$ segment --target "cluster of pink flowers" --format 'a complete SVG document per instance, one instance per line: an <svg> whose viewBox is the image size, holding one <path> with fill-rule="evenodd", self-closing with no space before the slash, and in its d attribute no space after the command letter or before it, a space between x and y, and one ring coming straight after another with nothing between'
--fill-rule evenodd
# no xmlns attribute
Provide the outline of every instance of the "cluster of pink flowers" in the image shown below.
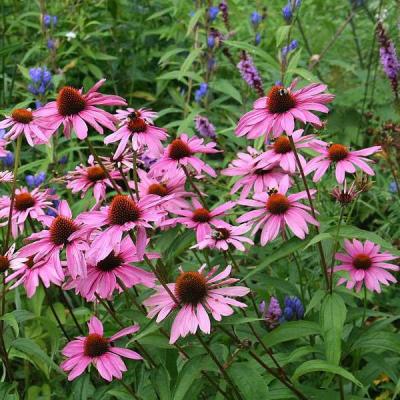
<svg viewBox="0 0 400 400"><path fill-rule="evenodd" d="M69 86L60 89L56 100L35 111L18 109L0 123L0 128L9 129L5 138L13 140L23 133L29 145L46 144L61 125L67 139L74 132L79 140L87 139L89 126L102 135L107 128L112 133L104 138L105 145L118 144L111 158L97 158L91 153L87 165L80 164L62 179L68 189L85 197L92 192L93 208L75 216L66 200L60 200L57 208L53 205L58 198L51 190L41 187L32 190L17 188L13 200L8 196L0 197L0 223L7 226L10 214L12 234L16 240L29 225L32 232L17 253L13 245L3 256L3 263L13 271L5 279L14 287L23 284L29 297L33 296L39 284L60 286L65 290L73 290L88 301L112 300L114 295L139 284L155 290L142 304L148 308L148 317L160 322L176 311L171 330L170 343L200 330L208 334L211 330L210 313L216 321L233 313L233 307L247 307L244 303L233 298L248 295L249 288L234 285L239 279L232 278L230 265L218 274L215 266L207 273L205 264L197 271L176 271L176 282L165 282L142 265L161 256L150 250L152 231L179 226L195 231L196 243L192 248L201 249L208 248L226 252L232 249L246 252L246 245L253 245L253 239L247 236L261 230L260 243L264 246L281 234L286 238L286 226L296 236L303 239L309 233L309 224L317 226L318 222L303 200L315 194L316 190L293 192L291 187L302 169L306 175L315 171L314 181L320 180L331 165L335 167L337 181L343 183L346 173L354 173L357 167L372 176L368 156L379 150L378 146L353 152L343 144L329 144L300 129L295 130L295 120L317 126L323 124L313 111L328 112L326 105L334 96L324 93L326 85L314 84L295 91L295 82L288 88L274 86L266 97L259 98L254 104L254 109L240 119L236 133L250 139L265 136L266 145L263 152L250 147L221 172L225 176L238 177L230 194L241 191L240 199L207 206L208 197L197 186L197 182L216 177L218 173L203 159L205 155L219 153L216 143L182 133L165 146L168 135L166 130L155 125L156 113L146 108L119 110L113 115L98 106L126 106L126 101L118 96L101 94L97 91L105 81L101 80L87 93ZM138 360L142 357L131 350L114 346L113 342L121 337L138 331L138 325L127 328L109 338L104 337L102 324L95 316L89 321L89 335L70 342L62 352L68 358L61 367L70 373L68 379L75 379L92 363L105 380L120 379L126 368L120 356ZM347 286L359 289L362 281L372 290L380 290L377 281L386 284L394 279L384 268L395 269L384 261L392 259L368 241L364 247L354 241L355 252L346 244L348 255L336 255L345 264L335 268L349 271L351 276ZM238 226L226 221L233 209L243 205L252 209L237 218ZM134 164L145 153L156 160L148 170ZM0 182L13 181L13 175L7 172L0 175ZM304 151L319 153L316 157L307 162ZM0 156L7 143L0 142Z"/></svg>

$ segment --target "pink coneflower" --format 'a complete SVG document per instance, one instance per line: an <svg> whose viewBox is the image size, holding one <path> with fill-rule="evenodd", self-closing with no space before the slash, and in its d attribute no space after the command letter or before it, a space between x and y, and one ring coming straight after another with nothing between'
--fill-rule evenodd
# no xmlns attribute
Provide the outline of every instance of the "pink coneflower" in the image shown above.
<svg viewBox="0 0 400 400"><path fill-rule="evenodd" d="M262 97L255 101L253 107L255 108L241 117L236 129L236 136L242 136L246 135L250 140L265 135L267 140L271 131L274 137L278 137L284 130L288 136L293 134L295 118L304 123L310 122L317 125L321 125L321 121L312 111L316 111L327 113L329 110L324 104L331 102L335 96L323 93L328 86L321 84L312 84L298 90L294 90L298 80L294 80L288 88L281 86L273 86L266 97Z"/></svg>
<svg viewBox="0 0 400 400"><path fill-rule="evenodd" d="M152 118L157 117L156 113L149 110L142 109L136 110L129 108L126 110L117 110L117 117L121 122L121 124L117 131L106 137L104 141L105 145L119 141L119 144L113 158L118 158L125 149L129 140L132 140L132 147L135 152L142 149L146 146L152 154L159 156L163 150L162 141L166 140L168 136L165 129L157 127L152 124Z"/></svg>
<svg viewBox="0 0 400 400"><path fill-rule="evenodd" d="M333 269L336 271L346 271L350 274L348 278L339 278L338 285L347 282L346 287L349 289L355 288L358 293L361 289L364 282L366 288L372 291L381 292L380 284L389 285L389 282L397 282L396 278L386 270L399 271L399 266L392 264L386 262L394 259L399 258L387 252L380 252L380 246L368 240L363 243L355 239L353 241L345 240L344 246L347 253L336 253L335 258L343 263Z"/></svg>
<svg viewBox="0 0 400 400"><path fill-rule="evenodd" d="M139 325L134 325L123 329L109 338L104 337L103 326L100 320L93 316L88 323L89 333L87 337L78 337L67 344L62 351L62 354L68 358L61 364L61 368L65 371L69 372L68 379L70 381L81 375L90 364L93 364L103 378L108 381L112 381L113 378L122 379L122 372L128 371L121 357L126 357L135 360L141 360L142 358L138 353L129 349L114 346L113 342L120 338L139 331Z"/></svg>
<svg viewBox="0 0 400 400"><path fill-rule="evenodd" d="M343 183L345 177L345 173L356 173L356 166L369 175L374 175L374 171L372 169L367 163L373 162L366 157L381 150L381 146L375 146L355 151L350 151L345 145L334 143L336 144L326 144L325 147L315 148L315 150L321 154L310 161L306 166L304 170L306 175L314 171L316 171L313 177L313 181L316 182L320 180L332 163L335 165L335 173L338 183Z"/></svg>
<svg viewBox="0 0 400 400"><path fill-rule="evenodd" d="M259 168L267 166L271 164L277 163L285 172L293 174L296 170L296 158L291 146L289 139L286 135L281 135L272 143L268 146L268 150L263 153L256 159ZM292 136L301 164L304 168L306 164L306 159L297 151L305 148L314 149L319 146L324 146L326 142L316 139L314 135L310 135L302 136L303 129L300 129L293 132Z"/></svg>
<svg viewBox="0 0 400 400"><path fill-rule="evenodd" d="M67 188L71 189L73 193L77 193L82 192L82 198L91 187L93 190L93 195L97 204L106 197L106 187L114 187L108 178L106 173L102 166L94 162L94 158L91 154L88 159L88 166L81 165L76 167L75 170L68 173L65 178L68 181ZM111 168L106 167L110 176L115 180L120 179L121 175L119 171L114 170Z"/></svg>
<svg viewBox="0 0 400 400"><path fill-rule="evenodd" d="M265 167L258 167L255 149L248 148L249 153L238 153L238 158L232 161L228 168L221 171L221 175L232 176L240 176L240 179L236 181L232 188L230 193L233 194L242 189L240 197L242 199L248 196L252 189L257 193L262 192L272 187L277 187L282 178L287 175L278 167L277 163L272 163Z"/></svg>
<svg viewBox="0 0 400 400"><path fill-rule="evenodd" d="M116 119L113 115L95 106L116 106L127 105L124 99L115 95L104 95L96 91L105 83L105 78L98 82L84 95L82 89L79 90L69 86L63 87L59 92L56 101L50 102L43 107L36 111L37 116L43 117L50 130L54 133L62 123L64 127L64 135L68 138L70 137L72 128L74 129L77 137L82 140L87 137L88 129L87 123L102 135L103 133L103 126L113 131L115 130L114 123Z"/></svg>
<svg viewBox="0 0 400 400"><path fill-rule="evenodd" d="M13 280L17 279L15 283L10 288L10 290L22 284L24 285L28 298L31 298L35 293L41 281L47 289L52 283L60 287L64 279L64 273L60 265L57 260L57 253L53 253L49 260L47 259L42 259L35 261L33 256L26 258L21 258L25 262L21 262L16 265L11 265L10 268L15 271L6 277L6 284Z"/></svg>
<svg viewBox="0 0 400 400"><path fill-rule="evenodd" d="M100 158L105 166L108 168L122 168L124 172L128 171L133 169L133 153L131 149L126 149L120 156L116 158L113 156L110 157L100 156Z"/></svg>
<svg viewBox="0 0 400 400"><path fill-rule="evenodd" d="M40 116L37 111L31 111L31 109L15 109L7 118L0 122L0 129L9 129L4 138L13 140L22 134L24 134L29 145L32 146L39 144L48 143L51 132L48 128L44 126L40 119Z"/></svg>
<svg viewBox="0 0 400 400"><path fill-rule="evenodd" d="M8 152L5 148L8 144L8 142L7 141L0 138L0 157L6 157L8 153Z"/></svg>
<svg viewBox="0 0 400 400"><path fill-rule="evenodd" d="M34 257L34 263L45 258L48 262L56 271L61 271L61 264L60 253L65 247L66 253L66 262L69 272L74 279L78 276L86 276L86 260L83 252L88 249L87 240L93 228L82 226L77 219L73 221L70 207L66 201L62 200L59 204L56 217L47 215L39 217L42 224L49 228L33 234L26 239L33 243L29 243L20 250L21 257Z"/></svg>
<svg viewBox="0 0 400 400"><path fill-rule="evenodd" d="M168 196L171 198L166 202L161 205L168 211L178 207L185 207L186 202L183 198L194 194L186 191L185 188L186 176L182 170L177 168L171 168L163 174L159 176L156 176L141 169L138 170L138 174L140 181L138 184L139 193L141 197L148 195L156 195L162 197Z"/></svg>
<svg viewBox="0 0 400 400"><path fill-rule="evenodd" d="M12 182L14 178L12 172L5 170L7 171L0 171L0 183L3 183Z"/></svg>
<svg viewBox="0 0 400 400"><path fill-rule="evenodd" d="M248 306L243 303L236 300L230 297L241 297L247 295L250 291L247 287L237 286L232 287L226 286L238 282L238 279L228 277L231 271L231 266L227 266L223 271L216 275L217 267L214 267L207 275L203 272L206 266L205 264L197 271L183 272L182 270L175 283L168 284L168 288L175 295L180 307L171 328L170 344L174 344L180 336L185 337L190 333L195 334L199 327L204 333L209 334L211 329L209 316L206 311L210 312L215 320L220 321L223 316L229 316L234 312L231 306L243 308ZM163 286L156 286L156 293L151 296L142 303L149 308L148 318L152 318L158 314L156 322L160 322L168 316L171 311L178 307Z"/></svg>
<svg viewBox="0 0 400 400"><path fill-rule="evenodd" d="M237 250L244 251L246 250L243 243L254 244L252 240L243 235L251 229L251 225L244 224L239 226L229 226L225 224L220 227L215 227L211 233L206 235L204 239L197 244L192 247L202 249L206 248L217 249L221 251L227 251L230 245L237 249Z"/></svg>
<svg viewBox="0 0 400 400"><path fill-rule="evenodd" d="M200 242L205 239L206 235L211 234L212 230L212 226L217 227L223 227L227 225L228 229L230 225L218 218L224 215L226 211L234 207L236 203L232 201L229 201L217 207L213 210L207 210L195 197L192 200L193 207L184 209L174 209L173 213L181 216L167 221L162 225L168 225L177 223L181 223L187 227L195 230L197 242Z"/></svg>
<svg viewBox="0 0 400 400"><path fill-rule="evenodd" d="M160 207L156 207L164 201L164 199L154 195L143 196L138 202L126 195L116 195L109 205L103 207L98 211L92 211L83 213L78 216L77 220L94 229L106 226L108 227L96 236L91 245L88 256L93 257L98 261L103 259L117 246L121 243L123 233L136 228L137 240L136 246L139 258L143 257L144 251L147 241L146 228L151 228L150 222L157 222L165 215L165 211Z"/></svg>
<svg viewBox="0 0 400 400"><path fill-rule="evenodd" d="M50 193L52 192L48 189L42 190L40 188L36 188L31 191L29 191L26 187L16 188L14 201L13 205L11 226L12 230L12 234L15 239L19 234L23 232L26 219L30 217L35 220L40 216L45 215L46 210L50 209L55 212L52 201L58 199L58 196ZM11 200L10 196L2 196L0 199L0 219L6 218L8 219L10 211ZM0 225L6 225L7 221Z"/></svg>
<svg viewBox="0 0 400 400"><path fill-rule="evenodd" d="M119 292L123 292L123 287L130 288L135 285L140 284L149 287L154 287L155 283L155 275L131 264L141 260L137 255L136 247L129 236L126 236L116 248L103 259L97 262L94 256L87 258L88 270L86 277L79 277L65 286L65 289L75 288L77 293L85 297L87 301L92 301L96 300L96 294L101 298L111 300L114 290L118 290ZM145 253L149 259L159 258L158 253ZM119 282L122 282L122 288Z"/></svg>
<svg viewBox="0 0 400 400"><path fill-rule="evenodd" d="M19 253L15 253L15 242L7 251L6 253L2 254L0 254L0 273L7 274L9 273L9 269L17 269L23 266L26 261L26 258L20 257Z"/></svg>
<svg viewBox="0 0 400 400"><path fill-rule="evenodd" d="M216 173L211 167L194 155L197 153L205 153L207 154L220 152L215 149L216 143L212 142L203 145L204 139L193 137L189 138L187 134L181 134L178 138L173 140L166 148L162 157L151 167L151 171L158 173L180 165L186 166L191 165L199 175L203 171L213 177L216 177Z"/></svg>
<svg viewBox="0 0 400 400"><path fill-rule="evenodd" d="M310 208L298 202L298 200L303 199L307 197L307 193L304 191L286 196L289 185L289 177L282 179L279 185L278 189L273 189L266 193L258 193L253 196L253 200L239 200L238 203L244 205L257 208L256 209L246 213L236 220L240 223L251 221L255 222L256 224L252 232L254 234L260 229L262 229L260 242L263 246L270 241L276 238L282 230L283 232L286 224L296 236L303 239L308 232L307 222L318 226L318 222L307 212ZM316 191L311 189L311 194L314 195Z"/></svg>

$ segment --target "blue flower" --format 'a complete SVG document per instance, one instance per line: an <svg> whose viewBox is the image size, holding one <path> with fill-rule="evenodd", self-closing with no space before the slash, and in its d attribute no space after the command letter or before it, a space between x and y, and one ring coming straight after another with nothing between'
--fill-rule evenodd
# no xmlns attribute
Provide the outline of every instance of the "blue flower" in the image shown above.
<svg viewBox="0 0 400 400"><path fill-rule="evenodd" d="M216 18L219 12L219 8L214 6L213 6L209 8L208 13L210 21L214 21Z"/></svg>
<svg viewBox="0 0 400 400"><path fill-rule="evenodd" d="M68 160L68 156L67 155L63 155L58 161L59 164L63 165L67 164Z"/></svg>
<svg viewBox="0 0 400 400"><path fill-rule="evenodd" d="M304 316L304 307L300 299L295 296L290 297L286 296L284 302L283 314L280 320L281 323L287 321L295 320L299 320L303 318Z"/></svg>
<svg viewBox="0 0 400 400"><path fill-rule="evenodd" d="M284 19L288 22L290 22L292 18L293 14L292 15L292 10L290 4L287 4L286 6L282 8L282 14Z"/></svg>
<svg viewBox="0 0 400 400"><path fill-rule="evenodd" d="M215 37L213 35L209 35L207 39L207 43L209 48L213 48L215 45Z"/></svg>
<svg viewBox="0 0 400 400"><path fill-rule="evenodd" d="M56 25L58 21L58 18L59 17L46 14L45 16L44 14L43 21L44 25L48 28L52 25L54 26Z"/></svg>
<svg viewBox="0 0 400 400"><path fill-rule="evenodd" d="M49 90L51 86L52 75L50 71L45 67L39 67L35 68L29 68L29 75L32 82L28 86L28 91L35 95L35 96L42 95L46 94L47 90Z"/></svg>
<svg viewBox="0 0 400 400"><path fill-rule="evenodd" d="M396 193L397 191L397 186L395 181L391 181L393 182L390 182L389 187L389 191L392 193Z"/></svg>
<svg viewBox="0 0 400 400"><path fill-rule="evenodd" d="M289 50L291 51L295 50L298 46L298 41L296 40L292 40L290 44L289 45Z"/></svg>
<svg viewBox="0 0 400 400"><path fill-rule="evenodd" d="M255 36L255 45L259 45L261 42L261 33L257 32Z"/></svg>
<svg viewBox="0 0 400 400"><path fill-rule="evenodd" d="M52 39L48 39L47 44L47 48L51 50L55 48L55 41Z"/></svg>
<svg viewBox="0 0 400 400"><path fill-rule="evenodd" d="M3 162L4 166L8 167L13 166L14 162L14 156L12 152L8 152L6 156L0 158L1 161Z"/></svg>
<svg viewBox="0 0 400 400"><path fill-rule="evenodd" d="M207 94L208 88L208 84L206 83L201 83L199 89L198 88L195 92L195 100L196 102L200 102L201 99Z"/></svg>
<svg viewBox="0 0 400 400"><path fill-rule="evenodd" d="M44 182L46 178L46 173L44 172L40 172L36 175L27 175L25 176L25 180L28 186L33 187L37 187L43 183L45 183Z"/></svg>
<svg viewBox="0 0 400 400"><path fill-rule="evenodd" d="M291 0L288 0L288 2L286 6L282 8L282 14L284 19L288 22L290 22L292 18L293 14L293 8L292 10ZM294 6L295 9L299 8L301 4L301 0L296 0Z"/></svg>
<svg viewBox="0 0 400 400"><path fill-rule="evenodd" d="M251 15L250 19L252 24L255 26L257 26L261 23L262 19L262 15L260 14L256 11L254 11Z"/></svg>

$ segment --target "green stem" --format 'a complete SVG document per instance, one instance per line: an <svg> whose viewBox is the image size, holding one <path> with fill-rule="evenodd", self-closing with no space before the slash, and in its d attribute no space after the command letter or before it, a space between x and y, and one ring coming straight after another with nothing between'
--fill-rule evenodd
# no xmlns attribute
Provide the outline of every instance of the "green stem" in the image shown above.
<svg viewBox="0 0 400 400"><path fill-rule="evenodd" d="M192 178L189 172L186 167L187 166L181 165L182 168L190 184L196 193L199 197L204 207L207 208L207 205L203 195L197 187Z"/></svg>
<svg viewBox="0 0 400 400"><path fill-rule="evenodd" d="M240 400L244 400L238 389L230 377L225 369L216 356L209 347L198 332L196 332L196 336L199 341L205 349L219 369L222 375L227 382L232 388L234 392L236 397Z"/></svg>
<svg viewBox="0 0 400 400"><path fill-rule="evenodd" d="M137 165L137 153L135 150L133 153L133 173L136 197L138 201L140 199L138 186L138 182Z"/></svg>
<svg viewBox="0 0 400 400"><path fill-rule="evenodd" d="M315 220L316 218L316 213L314 207L312 197L308 185L301 162L294 143L292 136L289 136L289 140L291 145L292 150L295 156L297 166L300 172L310 206L312 215ZM329 280L326 260L325 257L321 242L317 242L317 247L319 252L321 263L321 268L325 279L326 289L329 290ZM318 235L320 232L318 226L315 226L315 229Z"/></svg>
<svg viewBox="0 0 400 400"><path fill-rule="evenodd" d="M332 295L333 289L333 282L334 280L333 273L335 261L335 255L338 249L339 241L339 235L340 229L344 214L344 208L342 205L341 208L339 219L335 236L334 241L334 245L333 249L331 265L330 270L330 292Z"/></svg>
<svg viewBox="0 0 400 400"><path fill-rule="evenodd" d="M41 281L43 287L48 304L59 326L67 340L70 341L71 339L62 323L57 314L54 308L53 303L51 299L47 289L43 283Z"/></svg>
<svg viewBox="0 0 400 400"><path fill-rule="evenodd" d="M104 165L104 164L98 155L94 147L90 141L88 137L85 138L86 142L88 146L90 152L94 157L96 161L102 168L107 177L110 181L113 187L118 194L122 194L118 186L115 181L111 176L108 170Z"/></svg>
<svg viewBox="0 0 400 400"><path fill-rule="evenodd" d="M12 214L14 206L17 178L21 152L22 134L20 134L17 139L16 146L14 165L12 190L10 204L10 208L8 218L6 238L5 239L3 249L3 253L7 252L10 236L11 236Z"/></svg>

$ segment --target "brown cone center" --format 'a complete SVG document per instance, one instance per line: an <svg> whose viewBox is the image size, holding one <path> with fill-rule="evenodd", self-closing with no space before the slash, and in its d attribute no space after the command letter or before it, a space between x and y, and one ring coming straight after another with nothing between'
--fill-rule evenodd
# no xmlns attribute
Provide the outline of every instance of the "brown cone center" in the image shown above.
<svg viewBox="0 0 400 400"><path fill-rule="evenodd" d="M178 277L176 281L175 289L175 293L178 298L182 303L187 304L196 305L204 300L207 294L207 285L205 277L201 273L197 272L182 272Z"/></svg>

